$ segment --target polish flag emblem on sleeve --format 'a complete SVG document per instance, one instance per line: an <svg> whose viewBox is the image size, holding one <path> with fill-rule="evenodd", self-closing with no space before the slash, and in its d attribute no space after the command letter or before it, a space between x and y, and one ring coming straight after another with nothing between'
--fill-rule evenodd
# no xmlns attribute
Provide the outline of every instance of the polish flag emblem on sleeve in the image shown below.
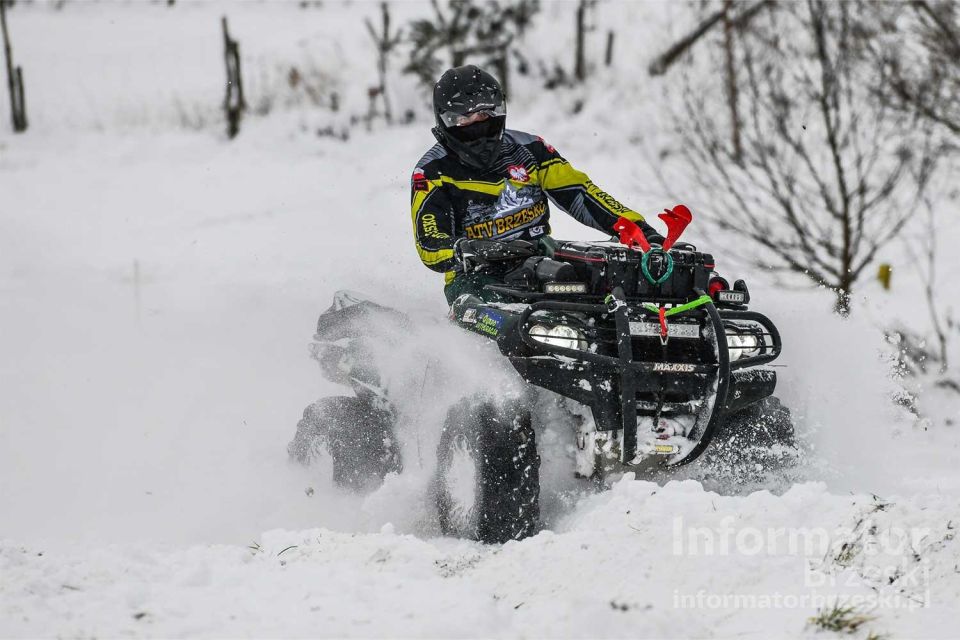
<svg viewBox="0 0 960 640"><path fill-rule="evenodd" d="M427 179L422 169L417 168L413 173L412 178L412 183L414 191L427 191L429 187Z"/></svg>

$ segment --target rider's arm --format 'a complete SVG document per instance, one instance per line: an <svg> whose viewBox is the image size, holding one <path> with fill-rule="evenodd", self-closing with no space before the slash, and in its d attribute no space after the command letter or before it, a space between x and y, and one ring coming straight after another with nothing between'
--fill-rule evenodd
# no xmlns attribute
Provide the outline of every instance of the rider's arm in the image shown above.
<svg viewBox="0 0 960 640"><path fill-rule="evenodd" d="M438 176L427 176L420 168L414 172L411 181L411 209L416 247L421 261L430 269L440 272L450 271L454 266L454 247L452 207Z"/></svg>
<svg viewBox="0 0 960 640"><path fill-rule="evenodd" d="M612 235L616 235L613 226L621 216L635 222L650 242L663 243L663 237L645 221L642 215L628 208L594 184L586 174L576 169L551 146L541 139L529 145L538 161L539 180L541 187L557 206L582 223Z"/></svg>

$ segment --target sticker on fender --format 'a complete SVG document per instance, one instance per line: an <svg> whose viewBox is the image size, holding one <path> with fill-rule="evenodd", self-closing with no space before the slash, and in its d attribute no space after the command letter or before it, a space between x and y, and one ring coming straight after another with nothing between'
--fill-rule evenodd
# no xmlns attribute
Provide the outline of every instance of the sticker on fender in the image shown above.
<svg viewBox="0 0 960 640"><path fill-rule="evenodd" d="M630 321L629 326L631 335L638 336L646 336L657 337L661 336L661 331L659 323L640 321ZM700 338L699 325L693 324L678 324L668 324L668 337L685 338Z"/></svg>

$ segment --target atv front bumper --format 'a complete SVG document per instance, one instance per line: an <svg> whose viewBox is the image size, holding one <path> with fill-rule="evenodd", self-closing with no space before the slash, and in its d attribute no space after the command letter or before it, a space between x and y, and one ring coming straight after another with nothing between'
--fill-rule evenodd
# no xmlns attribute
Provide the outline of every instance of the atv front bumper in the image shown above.
<svg viewBox="0 0 960 640"><path fill-rule="evenodd" d="M638 312L615 294L613 304L594 304L553 300L534 302L519 313L479 304L476 312L481 332L496 338L499 347L526 381L590 406L598 431L623 431L621 461L626 464L637 456L637 416L661 416L697 413L698 445L683 461L691 461L707 446L720 419L775 393L776 371L759 367L777 358L781 350L780 334L769 318L756 312L718 308L710 301L684 317L688 323L695 320L701 327L697 348L680 350L674 345L647 337L638 337L631 332L631 320L638 318ZM583 326L583 318L606 319L607 332L601 337L598 332L591 337L607 344L590 343L588 350L546 344L531 336L531 327L546 315ZM750 322L763 328L764 347L759 354L730 361L724 322Z"/></svg>

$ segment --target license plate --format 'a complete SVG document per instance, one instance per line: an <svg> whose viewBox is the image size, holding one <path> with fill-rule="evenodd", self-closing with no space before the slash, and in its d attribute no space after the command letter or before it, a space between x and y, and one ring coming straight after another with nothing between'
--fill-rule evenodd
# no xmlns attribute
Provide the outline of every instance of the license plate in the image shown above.
<svg viewBox="0 0 960 640"><path fill-rule="evenodd" d="M629 324L631 335L640 336L652 336L657 337L661 336L661 329L659 323L640 321L631 321ZM691 324L668 324L668 337L685 338L691 338L695 339L700 337L699 325Z"/></svg>

